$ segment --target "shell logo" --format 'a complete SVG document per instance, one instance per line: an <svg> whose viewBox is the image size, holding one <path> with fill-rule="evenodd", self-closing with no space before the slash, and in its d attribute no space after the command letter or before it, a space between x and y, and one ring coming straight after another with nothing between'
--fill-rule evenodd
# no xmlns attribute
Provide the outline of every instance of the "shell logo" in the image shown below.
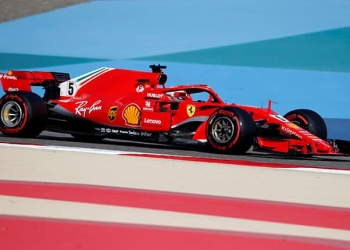
<svg viewBox="0 0 350 250"><path fill-rule="evenodd" d="M126 125L133 126L140 126L141 115L141 111L139 107L135 104L131 104L126 107L125 108L123 112L123 117L125 121Z"/></svg>

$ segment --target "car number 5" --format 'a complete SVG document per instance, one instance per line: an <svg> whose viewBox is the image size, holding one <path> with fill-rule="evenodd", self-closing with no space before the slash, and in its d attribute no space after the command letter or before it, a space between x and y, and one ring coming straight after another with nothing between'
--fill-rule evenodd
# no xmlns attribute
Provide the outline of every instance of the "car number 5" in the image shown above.
<svg viewBox="0 0 350 250"><path fill-rule="evenodd" d="M68 85L68 95L73 95L75 91L75 87L74 82L69 82Z"/></svg>

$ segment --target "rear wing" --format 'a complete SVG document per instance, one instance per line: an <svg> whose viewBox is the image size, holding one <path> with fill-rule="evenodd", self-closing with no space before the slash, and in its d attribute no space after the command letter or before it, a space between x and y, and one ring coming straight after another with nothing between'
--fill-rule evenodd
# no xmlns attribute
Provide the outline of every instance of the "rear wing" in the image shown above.
<svg viewBox="0 0 350 250"><path fill-rule="evenodd" d="M45 88L49 88L51 86L56 86L60 83L66 81L70 79L70 75L66 73L50 72L36 72L26 71L10 70L6 73L0 73L0 81L4 92L19 91L27 91L32 92L31 86L41 86Z"/></svg>

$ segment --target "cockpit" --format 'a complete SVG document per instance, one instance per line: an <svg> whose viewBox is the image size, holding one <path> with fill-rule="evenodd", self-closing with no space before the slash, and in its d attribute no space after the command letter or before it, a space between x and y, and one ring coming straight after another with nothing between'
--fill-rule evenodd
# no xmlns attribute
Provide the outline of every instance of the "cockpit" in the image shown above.
<svg viewBox="0 0 350 250"><path fill-rule="evenodd" d="M189 88L191 89L182 89L166 92L164 93L168 96L174 100L179 101L200 102L207 102L220 103L220 100L218 99L209 92L204 89L200 88L199 89L193 88Z"/></svg>

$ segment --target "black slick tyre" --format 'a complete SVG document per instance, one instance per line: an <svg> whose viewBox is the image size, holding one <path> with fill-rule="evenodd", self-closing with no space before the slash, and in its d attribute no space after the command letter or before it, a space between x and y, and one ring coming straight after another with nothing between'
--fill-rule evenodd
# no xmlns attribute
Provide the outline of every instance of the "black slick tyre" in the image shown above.
<svg viewBox="0 0 350 250"><path fill-rule="evenodd" d="M206 131L207 137L207 144L213 149L218 152L226 153L239 154L243 154L247 152L253 144L257 133L256 126L252 117L248 112L239 108L235 107L225 107L217 110L212 114L208 120Z"/></svg>
<svg viewBox="0 0 350 250"><path fill-rule="evenodd" d="M308 131L314 135L324 140L328 139L327 138L327 127L323 119L319 114L314 111L307 109L297 109L291 111L284 115L285 118L290 121L296 124L302 128Z"/></svg>
<svg viewBox="0 0 350 250"><path fill-rule="evenodd" d="M47 118L47 108L45 103L40 96L35 93L29 92L17 91L5 94L0 100L0 130L3 134L7 136L22 137L35 137L41 133L45 129Z"/></svg>

